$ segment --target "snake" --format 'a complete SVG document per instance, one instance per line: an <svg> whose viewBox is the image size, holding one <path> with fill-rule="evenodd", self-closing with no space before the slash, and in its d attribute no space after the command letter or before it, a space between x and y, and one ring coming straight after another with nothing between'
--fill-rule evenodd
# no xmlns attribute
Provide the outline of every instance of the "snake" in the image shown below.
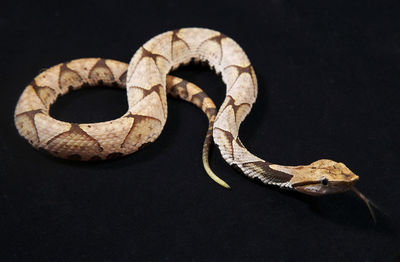
<svg viewBox="0 0 400 262"><path fill-rule="evenodd" d="M96 58L82 58L59 64L40 73L24 90L17 103L14 116L15 124L20 135L26 139L34 148L42 150L60 158L85 161L93 161L117 158L130 154L155 141L162 131L167 119L167 95L188 101L201 109L208 117L209 125L203 146L202 160L205 171L216 182L227 189L231 187L214 173L210 167L208 156L211 145L215 143L225 161L246 176L266 184L311 195L325 195L353 190L367 205L374 219L370 201L353 186L360 179L345 164L327 159L318 160L307 165L289 166L270 163L249 152L239 138L239 127L250 111L257 97L258 89L256 74L245 52L233 39L217 31L204 28L182 28L157 35L149 40L135 52L129 64L110 59ZM127 89L128 111L121 117L113 120L95 123L70 123L57 120L49 115L49 109L59 96L84 87L90 88L101 85ZM168 75L173 70L192 61L207 63L222 79L226 86L226 93L224 101L218 110L210 97L199 87L180 78Z"/></svg>

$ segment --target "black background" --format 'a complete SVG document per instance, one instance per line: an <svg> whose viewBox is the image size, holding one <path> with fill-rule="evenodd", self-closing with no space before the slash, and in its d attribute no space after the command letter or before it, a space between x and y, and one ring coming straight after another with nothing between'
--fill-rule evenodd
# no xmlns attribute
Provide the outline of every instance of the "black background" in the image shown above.
<svg viewBox="0 0 400 262"><path fill-rule="evenodd" d="M399 5L389 1L294 1L272 0L229 2L218 1L166 2L146 1L123 3L93 1L49 3L15 1L3 4L1 12L1 41L0 78L1 82L0 207L0 261L255 261L399 261L400 178L399 157L399 98L400 40ZM255 183L230 168L223 160L217 149L212 152L211 164L215 172L233 186L230 191L218 186L206 176L201 164L201 148L207 125L206 117L197 108L182 101L169 99L169 116L164 131L155 143L139 152L121 159L96 163L80 163L60 160L35 151L18 135L13 123L13 112L18 98L27 84L42 70L58 63L82 57L103 57L129 62L132 55L145 41L162 32L188 26L206 27L220 31L236 40L247 53L256 71L259 83L259 96L251 113L242 125L240 137L249 150L271 162L289 165L307 164L322 157L344 162L360 177L358 188L378 204L386 215L379 213L377 226L373 223L364 204L352 193L317 198L283 191ZM51 114L61 120L79 122L94 122L117 118L127 110L125 91L100 88L73 92L59 99L52 109ZM224 97L225 88L220 78L202 66L188 66L173 73L199 85L220 105Z"/></svg>

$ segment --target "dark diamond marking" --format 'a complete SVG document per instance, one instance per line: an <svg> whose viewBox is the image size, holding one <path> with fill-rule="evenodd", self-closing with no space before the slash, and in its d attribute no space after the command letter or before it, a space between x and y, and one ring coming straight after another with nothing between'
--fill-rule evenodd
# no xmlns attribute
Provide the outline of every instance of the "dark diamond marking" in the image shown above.
<svg viewBox="0 0 400 262"><path fill-rule="evenodd" d="M162 100L162 94L163 86L159 84L153 86L149 89L147 89L137 86L132 86L128 88L136 88L142 90L143 94L142 100L143 99L147 96L154 92L156 92L160 99L161 102ZM164 118L165 116L165 112L163 112L164 114Z"/></svg>
<svg viewBox="0 0 400 262"><path fill-rule="evenodd" d="M228 100L229 98L229 100L225 108L224 107L224 111L229 105L233 109L235 118L235 122L237 123L237 113L239 109L243 106L247 106L250 107L250 104L248 103L243 103L239 105L235 105L235 101L233 97L228 95L227 98Z"/></svg>
<svg viewBox="0 0 400 262"><path fill-rule="evenodd" d="M89 79L91 79L95 78L94 73L96 68L102 68L107 69L105 70L109 73L110 79L108 80L113 81L115 79L113 74L111 70L108 66L105 61L105 59L99 59L96 63L92 68L89 73ZM99 80L99 83L101 86L100 81L104 82L101 80Z"/></svg>
<svg viewBox="0 0 400 262"><path fill-rule="evenodd" d="M37 97L39 98L43 105L47 107L46 103L45 102L40 95L40 91L44 89L49 89L53 92L53 96L54 95L58 93L52 88L48 86L38 86L35 80L33 80L30 84L31 86L34 90Z"/></svg>
<svg viewBox="0 0 400 262"><path fill-rule="evenodd" d="M228 86L228 91L233 87L241 75L245 73L249 74L251 78L253 86L254 91L256 93L256 88L255 90L256 85L254 81L255 81L254 76L254 70L250 63L250 65L243 67L236 65L231 65L224 68L224 70L228 69L229 68L234 68L237 70L238 74L235 80L229 88ZM254 92L254 95L255 97L255 93Z"/></svg>
<svg viewBox="0 0 400 262"><path fill-rule="evenodd" d="M179 97L184 100L187 100L188 96L187 86L188 82L184 80L183 80L169 88L169 92L173 97L177 98Z"/></svg>
<svg viewBox="0 0 400 262"><path fill-rule="evenodd" d="M124 85L126 85L127 71L127 70L119 77L119 81Z"/></svg>
<svg viewBox="0 0 400 262"><path fill-rule="evenodd" d="M205 98L208 98L208 95L203 91L200 92L192 96L191 101L192 103L197 105L196 100L198 100L200 104L198 106L201 108Z"/></svg>
<svg viewBox="0 0 400 262"><path fill-rule="evenodd" d="M133 131L136 125L143 121L147 119L150 119L158 121L161 123L162 122L158 119L153 117L140 115L133 114L129 112L125 117L130 118L134 118L134 120L129 131L123 141L120 147L122 148L126 147L125 146L126 141L129 136Z"/></svg>
<svg viewBox="0 0 400 262"><path fill-rule="evenodd" d="M36 136L38 143L40 142L40 138L39 137L38 132L35 121L34 122L34 117L39 113L43 113L43 110L41 109L36 109L38 110L33 110L24 112L16 115L16 117L23 116L21 115L26 115L32 124L35 130ZM32 143L31 140L30 142Z"/></svg>
<svg viewBox="0 0 400 262"><path fill-rule="evenodd" d="M68 74L68 72L72 73L73 74L78 78L80 82L82 82L82 78L77 71L71 69L65 64L66 63L62 64L60 68L59 79L59 85L60 89L66 88L62 86L62 80L64 75Z"/></svg>
<svg viewBox="0 0 400 262"><path fill-rule="evenodd" d="M47 145L51 144L54 141L58 138L64 135L73 133L81 135L93 141L97 144L99 152L100 152L104 151L99 142L80 128L79 124L73 123L72 122L70 129L55 136L48 141L47 140Z"/></svg>
<svg viewBox="0 0 400 262"><path fill-rule="evenodd" d="M199 46L199 49L205 42L209 41L213 41L215 42L219 45L220 51L220 55L219 64L221 64L223 56L222 39L229 38L225 35L220 33L220 34L203 41Z"/></svg>
<svg viewBox="0 0 400 262"><path fill-rule="evenodd" d="M136 70L137 67L141 61L143 59L147 57L151 58L156 66L158 71L160 72L160 70L158 67L157 62L157 58L161 58L170 63L170 62L165 56L158 54L153 53L149 51L143 47L142 48L141 56L136 64L134 69L133 70L131 75L133 75Z"/></svg>
<svg viewBox="0 0 400 262"><path fill-rule="evenodd" d="M190 47L187 42L178 36L178 32L179 34L180 29L176 29L178 30L174 30L172 31L171 44L171 60L173 60L173 47L174 43L178 41L182 41L190 51Z"/></svg>

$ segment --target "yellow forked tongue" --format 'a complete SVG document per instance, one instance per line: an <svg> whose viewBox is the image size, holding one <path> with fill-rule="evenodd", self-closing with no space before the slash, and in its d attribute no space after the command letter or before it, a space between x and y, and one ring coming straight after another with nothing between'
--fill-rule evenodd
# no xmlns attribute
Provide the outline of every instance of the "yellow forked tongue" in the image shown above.
<svg viewBox="0 0 400 262"><path fill-rule="evenodd" d="M364 201L368 208L374 222L376 225L376 218L375 214L373 210L373 207L377 208L377 206L372 202L363 194L357 189L353 186L351 188L352 192L353 191Z"/></svg>

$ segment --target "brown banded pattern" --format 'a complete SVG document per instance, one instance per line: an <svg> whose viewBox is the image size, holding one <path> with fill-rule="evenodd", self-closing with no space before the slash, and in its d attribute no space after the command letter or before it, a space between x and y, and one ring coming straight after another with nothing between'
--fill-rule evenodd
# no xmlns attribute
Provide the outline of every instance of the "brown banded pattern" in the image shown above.
<svg viewBox="0 0 400 262"><path fill-rule="evenodd" d="M159 136L165 124L167 116L167 107L166 94L186 100L200 108L207 114L209 125L203 148L203 164L209 176L222 186L230 187L212 172L208 163L208 152L213 138L226 162L242 171L248 177L258 179L267 184L272 184L311 194L323 194L348 190L359 177L342 164L329 160L319 160L307 166L283 166L268 163L249 152L239 139L239 131L240 125L250 111L257 96L257 79L253 68L247 56L239 45L232 39L216 31L202 28L183 28L157 35L145 43L133 56L128 66L124 63L108 59L95 58L79 59L57 65L41 73L26 88L19 99L15 112L15 122L18 130L34 147L43 149L57 156L77 160L95 160L116 158L136 151L142 146L152 142ZM49 116L49 107L59 95L86 86L93 86L99 84L121 87L127 86L128 112L118 119L99 123L81 124L73 124L56 120ZM191 60L207 62L222 78L227 87L225 100L218 111L210 98L199 88L181 79L166 75L172 70L183 64L188 64ZM320 180L324 181L324 187L319 184Z"/></svg>
<svg viewBox="0 0 400 262"><path fill-rule="evenodd" d="M128 64L113 60L98 58L86 58L63 63L50 68L38 75L27 87L20 98L15 111L15 123L20 134L24 137L36 148L48 152L54 156L71 160L92 161L107 159L113 159L133 152L152 142L158 137L162 127L162 119L166 119L166 109L156 110L142 102L149 98L158 100L158 105L160 105L166 90L161 84L156 84L147 88L139 86L131 86L130 89L136 90L138 98L133 108L139 110L141 114L129 111L119 119L98 123L69 123L56 120L49 115L49 107L55 101L57 97L71 90L87 86L94 86L101 84L116 87L125 88ZM193 103L205 112L209 118L215 115L216 109L211 99L207 97L203 91L195 85L173 76L167 76L168 86L167 91L175 97ZM202 93L201 104L197 98ZM157 59L158 55L151 55L153 59Z"/></svg>

